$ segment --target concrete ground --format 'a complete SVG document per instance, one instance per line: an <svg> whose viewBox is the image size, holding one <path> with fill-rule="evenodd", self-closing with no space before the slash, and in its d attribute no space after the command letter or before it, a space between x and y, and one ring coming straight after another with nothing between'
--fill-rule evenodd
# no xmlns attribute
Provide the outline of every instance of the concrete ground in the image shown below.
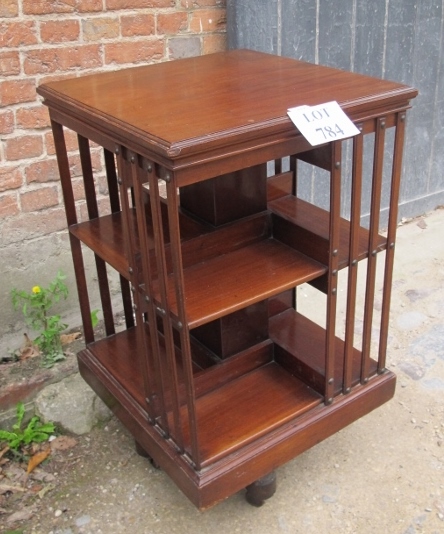
<svg viewBox="0 0 444 534"><path fill-rule="evenodd" d="M398 234L387 366L398 375L398 382L395 399L278 469L277 493L259 509L247 504L241 492L203 513L198 512L162 471L155 470L148 462L134 453L133 440L116 419L80 438L76 446L52 459L53 489L29 504L33 508L28 521L0 526L0 532L21 528L23 533L56 534L98 533L109 534L131 533L150 534L232 534L237 532L311 534L335 533L380 534L437 534L444 532L444 211L438 210L427 216L400 226Z"/></svg>

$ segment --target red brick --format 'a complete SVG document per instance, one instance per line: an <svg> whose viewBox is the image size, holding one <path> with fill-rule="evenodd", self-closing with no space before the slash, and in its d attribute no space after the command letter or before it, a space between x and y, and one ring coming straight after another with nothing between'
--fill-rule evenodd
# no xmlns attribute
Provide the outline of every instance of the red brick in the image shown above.
<svg viewBox="0 0 444 534"><path fill-rule="evenodd" d="M75 11L77 0L64 0L60 1L48 0L22 0L23 4L23 13L29 15L35 14L37 15L59 13L70 13Z"/></svg>
<svg viewBox="0 0 444 534"><path fill-rule="evenodd" d="M27 129L34 129L45 128L50 126L50 122L49 115L47 107L42 105L35 106L26 108L26 107L18 109L16 113L16 121L17 127Z"/></svg>
<svg viewBox="0 0 444 534"><path fill-rule="evenodd" d="M56 186L51 187L41 187L33 191L22 193L20 196L22 212L26 213L28 212L32 212L56 206L59 204L58 194L58 190Z"/></svg>
<svg viewBox="0 0 444 534"><path fill-rule="evenodd" d="M157 16L157 34L176 34L187 29L188 27L188 14L185 12L175 12L171 13L159 13Z"/></svg>
<svg viewBox="0 0 444 534"><path fill-rule="evenodd" d="M150 14L139 14L131 16L121 16L121 32L123 37L140 36L145 35L153 35L155 32L155 19L154 15Z"/></svg>
<svg viewBox="0 0 444 534"><path fill-rule="evenodd" d="M8 110L4 112L0 112L0 134L5 134L12 133L14 130L14 115L12 111Z"/></svg>
<svg viewBox="0 0 444 534"><path fill-rule="evenodd" d="M20 103L34 101L36 98L36 87L35 80L31 79L21 80L5 81L0 83L0 107Z"/></svg>
<svg viewBox="0 0 444 534"><path fill-rule="evenodd" d="M5 141L5 156L8 161L13 161L40 156L43 152L43 141L41 135L25 135L9 139Z"/></svg>
<svg viewBox="0 0 444 534"><path fill-rule="evenodd" d="M67 129L64 129L64 133L65 141L68 152L70 152L78 149L77 134L71 130ZM47 132L44 136L47 154L51 155L55 155L55 150L54 141L53 137L52 132Z"/></svg>
<svg viewBox="0 0 444 534"><path fill-rule="evenodd" d="M15 189L19 188L22 184L22 174L19 167L4 167L0 169L0 193L8 190Z"/></svg>
<svg viewBox="0 0 444 534"><path fill-rule="evenodd" d="M6 52L0 52L0 75L7 76L16 75L20 74L20 60L18 51L10 51Z"/></svg>
<svg viewBox="0 0 444 534"><path fill-rule="evenodd" d="M110 39L118 37L120 29L118 18L102 17L97 17L95 18L86 18L82 23L83 36L86 41L100 41L103 39Z"/></svg>
<svg viewBox="0 0 444 534"><path fill-rule="evenodd" d="M77 11L80 13L101 12L103 9L103 4L102 0L77 0Z"/></svg>
<svg viewBox="0 0 444 534"><path fill-rule="evenodd" d="M226 27L226 14L224 9L199 9L191 13L190 29L193 33L198 33L216 31L223 31Z"/></svg>
<svg viewBox="0 0 444 534"><path fill-rule="evenodd" d="M20 22L12 22L0 24L0 47L18 47L26 45L31 45L37 43L37 38L35 34L35 22L31 21L24 21Z"/></svg>
<svg viewBox="0 0 444 534"><path fill-rule="evenodd" d="M55 181L59 180L59 173L56 159L51 159L45 158L44 160L32 163L25 168L26 183L38 182L42 183L50 181Z"/></svg>
<svg viewBox="0 0 444 534"><path fill-rule="evenodd" d="M117 63L119 64L128 63L133 63L144 62L163 58L164 54L164 42L160 39L155 40L119 43L108 44L104 45L105 53L105 64Z"/></svg>
<svg viewBox="0 0 444 534"><path fill-rule="evenodd" d="M18 0L1 0L0 5L0 17L14 17L18 15Z"/></svg>
<svg viewBox="0 0 444 534"><path fill-rule="evenodd" d="M25 53L24 68L25 74L41 74L80 68L81 69L100 67L102 64L99 45L87 45L83 46L73 46L61 47L38 50L29 50Z"/></svg>
<svg viewBox="0 0 444 534"><path fill-rule="evenodd" d="M76 201L85 199L85 193L83 181L82 179L72 180L73 193L74 195L74 200Z"/></svg>
<svg viewBox="0 0 444 534"><path fill-rule="evenodd" d="M19 208L17 200L17 194L9 194L0 196L0 218L4 218L16 215L19 213ZM3 237L2 237L2 242L4 242ZM2 236L3 236L3 231L2 232Z"/></svg>
<svg viewBox="0 0 444 534"><path fill-rule="evenodd" d="M40 25L40 35L43 42L53 43L66 42L78 40L80 33L80 25L78 20L70 19L66 19L64 20L56 20L42 21Z"/></svg>
<svg viewBox="0 0 444 534"><path fill-rule="evenodd" d="M133 9L142 8L171 7L175 6L175 0L106 0L106 9L114 10Z"/></svg>
<svg viewBox="0 0 444 534"><path fill-rule="evenodd" d="M227 49L227 43L226 32L219 34L204 35L203 40L203 54L209 54L224 51Z"/></svg>

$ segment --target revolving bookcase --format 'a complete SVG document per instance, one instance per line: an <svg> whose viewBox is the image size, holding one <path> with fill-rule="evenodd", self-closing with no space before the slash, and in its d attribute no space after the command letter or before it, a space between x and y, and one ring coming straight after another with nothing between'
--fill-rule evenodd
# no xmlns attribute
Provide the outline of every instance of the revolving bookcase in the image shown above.
<svg viewBox="0 0 444 534"><path fill-rule="evenodd" d="M401 164L406 112L417 91L404 85L245 49L48 83L37 89L49 108L65 205L86 345L78 355L80 373L134 436L138 451L160 466L199 509L206 509L245 487L248 502L259 505L275 491L274 469L389 400L394 393L396 379L385 364ZM336 100L362 132L351 140L337 140L312 148L286 116L288 107L314 105ZM85 248L94 254L106 336L95 340L84 258ZM65 127L77 133L87 214L80 222L65 139ZM322 168L328 206L322 207L301 195L302 168ZM317 322L299 306L298 291L306 287L321 297L324 323ZM91 153L101 149L108 203L96 194L98 179ZM363 305L359 305L358 268L365 271ZM115 311L123 311L126 328L116 330ZM339 328L338 301L340 294L347 297ZM380 289L377 271L378 258L384 262ZM388 232L379 232L382 207ZM358 309L362 310L359 337L356 330ZM382 300L375 321L375 295ZM118 297L110 290L118 280ZM380 340L371 340L376 328Z"/></svg>

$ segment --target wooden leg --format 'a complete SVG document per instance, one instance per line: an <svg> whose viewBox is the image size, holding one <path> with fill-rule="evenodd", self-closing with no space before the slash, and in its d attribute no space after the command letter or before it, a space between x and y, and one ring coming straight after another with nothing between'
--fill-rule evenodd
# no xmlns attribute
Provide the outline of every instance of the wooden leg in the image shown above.
<svg viewBox="0 0 444 534"><path fill-rule="evenodd" d="M139 443L135 439L135 447L136 453L140 456L148 459L153 467L157 469L161 469L158 463L151 457Z"/></svg>
<svg viewBox="0 0 444 534"><path fill-rule="evenodd" d="M271 498L274 494L276 490L276 474L274 471L269 474L265 476L253 483L246 487L246 499L248 503L254 506L259 507L263 505L265 500Z"/></svg>

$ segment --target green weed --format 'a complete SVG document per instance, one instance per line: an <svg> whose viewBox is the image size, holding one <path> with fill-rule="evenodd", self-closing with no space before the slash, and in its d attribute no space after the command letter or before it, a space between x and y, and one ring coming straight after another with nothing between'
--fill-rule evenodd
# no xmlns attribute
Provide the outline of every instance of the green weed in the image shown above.
<svg viewBox="0 0 444 534"><path fill-rule="evenodd" d="M51 315L50 310L62 297L66 299L68 295L68 289L64 282L66 277L60 270L54 280L46 289L38 285L32 287L30 292L18 290L14 288L11 293L13 306L16 310L21 306L22 312L26 322L32 329L40 334L35 338L34 343L39 349L43 356L43 365L46 367L51 367L58 361L64 359L60 335L67 327L67 324L62 323L60 315Z"/></svg>

